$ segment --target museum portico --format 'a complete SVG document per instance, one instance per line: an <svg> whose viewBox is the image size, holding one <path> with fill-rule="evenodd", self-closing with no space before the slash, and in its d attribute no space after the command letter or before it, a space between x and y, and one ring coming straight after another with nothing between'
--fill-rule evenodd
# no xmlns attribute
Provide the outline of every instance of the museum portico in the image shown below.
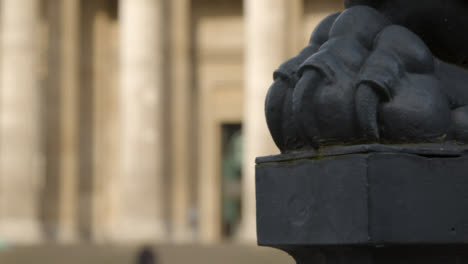
<svg viewBox="0 0 468 264"><path fill-rule="evenodd" d="M318 0L21 0L0 0L0 67L0 239L18 243L90 241L100 243L126 243L150 241L166 241L215 243L227 239L255 242L254 157L278 152L266 128L263 109L265 95L272 78L271 74L278 65L303 47L315 25L329 13L342 9L341 1Z"/></svg>

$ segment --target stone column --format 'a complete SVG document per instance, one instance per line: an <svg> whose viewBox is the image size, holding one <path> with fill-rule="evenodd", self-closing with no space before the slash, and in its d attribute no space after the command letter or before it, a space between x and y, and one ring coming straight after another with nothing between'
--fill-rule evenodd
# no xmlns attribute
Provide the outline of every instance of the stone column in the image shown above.
<svg viewBox="0 0 468 264"><path fill-rule="evenodd" d="M38 241L41 237L39 222L38 202L43 174L44 156L41 139L41 118L38 61L38 46L39 0L2 0L1 5L1 48L0 105L0 238L15 242L31 242Z"/></svg>
<svg viewBox="0 0 468 264"><path fill-rule="evenodd" d="M62 88L61 95L61 138L61 162L60 171L61 179L59 187L59 196L60 200L59 207L59 240L63 241L67 241L75 239L76 233L76 225L77 183L78 135L78 89L79 85L78 72L78 61L79 21L80 7L79 0L62 0L62 41L61 55L62 75L60 84Z"/></svg>
<svg viewBox="0 0 468 264"><path fill-rule="evenodd" d="M171 161L172 191L171 189L172 239L178 242L187 241L191 239L188 217L190 190L190 153L191 149L190 138L190 127L191 91L190 80L191 76L190 65L190 23L191 19L190 0L171 0L171 7L171 63L171 129L172 133L171 148L172 152Z"/></svg>
<svg viewBox="0 0 468 264"><path fill-rule="evenodd" d="M112 1L95 1L93 8L94 12L92 30L93 55L91 60L93 77L92 86L92 114L91 118L93 147L92 172L92 193L93 198L91 206L92 236L94 241L105 241L112 232L109 225L114 217L115 211L120 206L118 176L121 170L116 164L119 164L119 134L115 132L119 130L119 75L118 71L119 53L119 26L117 18L117 6L113 6Z"/></svg>
<svg viewBox="0 0 468 264"><path fill-rule="evenodd" d="M76 220L78 156L78 140L77 136L78 122L78 65L78 46L79 0L65 0L58 2L49 0L44 3L47 11L48 33L47 54L48 60L45 87L46 99L44 109L47 122L43 124L47 132L45 136L46 144L46 182L41 200L42 205L42 218L44 230L48 236L62 242L70 242L76 238Z"/></svg>
<svg viewBox="0 0 468 264"><path fill-rule="evenodd" d="M288 3L288 21L287 25L288 27L287 32L288 36L288 46L289 44L288 53L288 57L292 57L297 55L302 49L306 43L302 42L303 38L302 30L303 32L304 10L304 0L290 0Z"/></svg>
<svg viewBox="0 0 468 264"><path fill-rule="evenodd" d="M265 96L272 81L272 72L286 59L289 47L287 30L288 26L288 0L244 0L245 16L246 43L245 56L245 113L243 126L244 140L243 185L241 240L256 242L255 219L255 173L254 164L256 157L279 152L270 137L265 120L264 108Z"/></svg>
<svg viewBox="0 0 468 264"><path fill-rule="evenodd" d="M121 77L120 82L121 126L120 187L119 206L114 233L117 240L127 241L151 241L163 239L165 233L163 219L163 168L162 160L166 152L163 147L163 111L162 107L163 71L162 60L163 56L162 37L162 0L120 0L119 15L121 25L120 62Z"/></svg>

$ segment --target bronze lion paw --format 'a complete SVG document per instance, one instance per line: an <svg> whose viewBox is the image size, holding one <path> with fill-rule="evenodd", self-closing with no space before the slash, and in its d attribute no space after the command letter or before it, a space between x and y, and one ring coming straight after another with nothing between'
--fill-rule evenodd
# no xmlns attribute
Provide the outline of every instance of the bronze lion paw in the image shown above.
<svg viewBox="0 0 468 264"><path fill-rule="evenodd" d="M284 152L288 151L333 144L372 143L404 143L443 142L449 140L468 141L468 102L457 102L444 86L451 85L444 82L444 74L448 67L456 67L445 63L436 58L420 37L405 27L394 24L374 9L362 5L347 9L342 13L332 15L322 21L312 35L310 42L298 55L282 64L274 74L274 82L269 90L266 101L266 114L268 126L277 146ZM468 74L460 69L458 74Z"/></svg>

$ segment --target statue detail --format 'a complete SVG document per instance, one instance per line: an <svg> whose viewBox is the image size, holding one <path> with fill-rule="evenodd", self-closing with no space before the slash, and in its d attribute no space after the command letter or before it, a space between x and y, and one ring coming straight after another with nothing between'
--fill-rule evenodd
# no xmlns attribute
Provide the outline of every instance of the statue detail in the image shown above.
<svg viewBox="0 0 468 264"><path fill-rule="evenodd" d="M393 144L416 143L468 142L468 72L463 68L467 62L468 47L456 50L444 48L451 44L455 49L460 44L454 33L446 33L460 23L468 28L468 18L457 17L459 6L450 5L453 10L442 9L444 0L413 1L419 4L404 0L386 1L365 0L361 1L345 1L346 11L329 16L321 22L312 34L309 44L296 56L283 63L274 74L274 82L268 92L265 108L268 126L275 142L282 152L318 148L325 145L350 144L389 143ZM468 11L468 4L458 1L464 8ZM421 6L425 7L424 12L417 12ZM403 9L393 8L388 2Z"/></svg>

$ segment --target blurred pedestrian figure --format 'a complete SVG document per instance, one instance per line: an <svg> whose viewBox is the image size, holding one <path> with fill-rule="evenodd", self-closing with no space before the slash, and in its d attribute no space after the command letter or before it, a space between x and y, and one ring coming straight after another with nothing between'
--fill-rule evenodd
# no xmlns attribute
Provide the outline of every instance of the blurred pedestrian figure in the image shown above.
<svg viewBox="0 0 468 264"><path fill-rule="evenodd" d="M145 246L138 252L137 256L137 260L136 264L157 264L157 260L154 252L153 251L152 247L148 246Z"/></svg>

